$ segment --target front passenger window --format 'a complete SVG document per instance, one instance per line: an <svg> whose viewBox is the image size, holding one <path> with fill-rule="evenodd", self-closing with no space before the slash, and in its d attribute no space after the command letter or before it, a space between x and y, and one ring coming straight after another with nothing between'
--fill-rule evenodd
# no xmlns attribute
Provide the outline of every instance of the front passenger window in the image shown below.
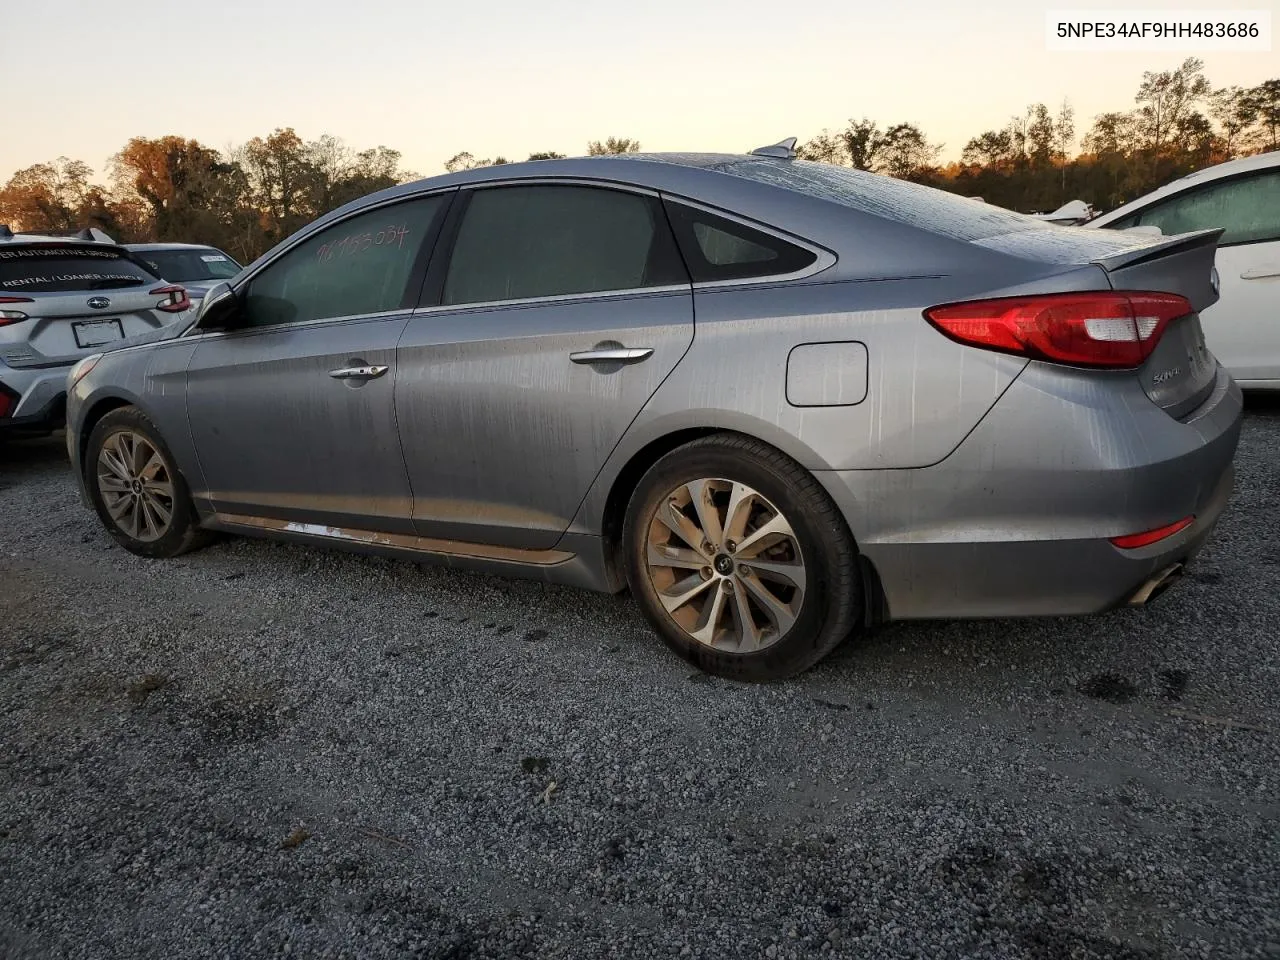
<svg viewBox="0 0 1280 960"><path fill-rule="evenodd" d="M406 303L406 288L419 253L445 200L438 195L378 208L347 219L322 230L280 257L249 282L245 298L246 325L257 327L304 321L378 313L398 309Z"/></svg>

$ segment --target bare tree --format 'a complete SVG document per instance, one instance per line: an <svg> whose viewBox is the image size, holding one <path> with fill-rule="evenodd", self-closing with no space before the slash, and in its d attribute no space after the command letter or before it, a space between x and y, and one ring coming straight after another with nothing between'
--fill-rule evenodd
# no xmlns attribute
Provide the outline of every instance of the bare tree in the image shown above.
<svg viewBox="0 0 1280 960"><path fill-rule="evenodd" d="M1137 118L1139 131L1144 140L1144 146L1151 151L1154 161L1163 152L1186 115L1193 110L1197 103L1210 93L1210 86L1203 74L1203 62L1196 58L1187 58L1176 70L1157 73L1148 71L1143 73L1143 81L1135 98L1139 106Z"/></svg>
<svg viewBox="0 0 1280 960"><path fill-rule="evenodd" d="M838 135L834 135L828 130L824 129L821 133L802 145L797 150L797 157L807 160L832 164L843 164L845 157L845 153L843 145Z"/></svg>
<svg viewBox="0 0 1280 960"><path fill-rule="evenodd" d="M1250 129L1257 120L1257 109L1249 94L1251 92L1236 86L1231 86L1214 91L1210 98L1209 113L1217 121L1222 131L1222 138L1227 158L1235 157L1241 135Z"/></svg>
<svg viewBox="0 0 1280 960"><path fill-rule="evenodd" d="M1062 179L1061 184L1064 195L1066 187L1066 172L1071 150L1075 143L1075 133L1074 110L1068 100L1064 98L1054 124L1054 139L1061 170Z"/></svg>

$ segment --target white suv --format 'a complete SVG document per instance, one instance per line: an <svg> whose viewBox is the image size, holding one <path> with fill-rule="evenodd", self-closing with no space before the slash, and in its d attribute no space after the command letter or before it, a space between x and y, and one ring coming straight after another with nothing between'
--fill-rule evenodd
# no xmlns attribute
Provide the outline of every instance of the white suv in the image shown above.
<svg viewBox="0 0 1280 960"><path fill-rule="evenodd" d="M0 224L0 433L23 431L45 432L63 425L67 372L82 357L188 318L193 307L184 287L161 280L144 262L97 230L86 230L73 237L19 234Z"/></svg>
<svg viewBox="0 0 1280 960"><path fill-rule="evenodd" d="M1220 300L1200 313L1207 345L1243 388L1280 389L1280 151L1234 160L1198 171L1089 222L1086 226L1116 229L1136 229L1169 235L1210 228L1224 228L1215 261L1220 280Z"/></svg>

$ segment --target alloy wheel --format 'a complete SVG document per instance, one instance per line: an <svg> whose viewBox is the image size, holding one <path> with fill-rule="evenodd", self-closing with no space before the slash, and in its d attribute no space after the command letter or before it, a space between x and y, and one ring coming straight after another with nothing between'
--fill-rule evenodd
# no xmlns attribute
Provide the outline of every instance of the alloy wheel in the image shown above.
<svg viewBox="0 0 1280 960"><path fill-rule="evenodd" d="M98 457L96 475L97 488L108 513L119 529L136 541L150 542L160 539L170 528L173 516L175 495L172 475L165 460L149 439L139 433L127 430L111 434L104 443Z"/></svg>
<svg viewBox="0 0 1280 960"><path fill-rule="evenodd" d="M688 636L702 644L731 653L754 653L773 645L788 633L800 612L806 586L806 570L800 544L788 519L763 495L745 484L721 478L705 478L686 482L662 498L649 525L645 548L645 568L662 607Z"/></svg>

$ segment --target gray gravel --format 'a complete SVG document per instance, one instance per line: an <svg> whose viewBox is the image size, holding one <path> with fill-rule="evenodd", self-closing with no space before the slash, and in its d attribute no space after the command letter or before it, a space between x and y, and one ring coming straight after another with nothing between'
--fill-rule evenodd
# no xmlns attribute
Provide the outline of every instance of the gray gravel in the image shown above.
<svg viewBox="0 0 1280 960"><path fill-rule="evenodd" d="M891 625L788 684L754 688L692 673L647 631L630 601L292 546L232 539L174 562L145 562L114 547L75 498L58 439L0 447L0 955L16 957L710 957L1280 958L1280 405L1254 404L1243 432L1237 495L1215 538L1183 583L1151 608L1075 620Z"/></svg>

